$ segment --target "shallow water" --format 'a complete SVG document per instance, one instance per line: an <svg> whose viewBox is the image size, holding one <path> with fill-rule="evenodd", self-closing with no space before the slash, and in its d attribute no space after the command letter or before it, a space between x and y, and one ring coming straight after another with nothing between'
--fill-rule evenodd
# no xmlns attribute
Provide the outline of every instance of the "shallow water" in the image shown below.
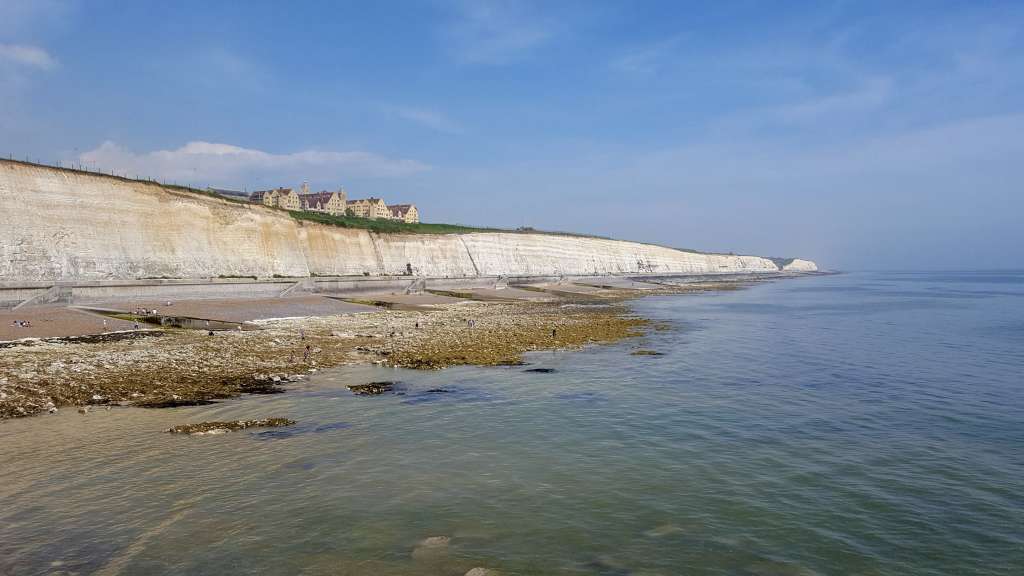
<svg viewBox="0 0 1024 576"><path fill-rule="evenodd" d="M633 303L638 313L674 326L619 345L531 355L529 368L462 368L423 373L361 366L323 372L285 394L232 400L212 406L155 411L116 409L82 416L69 409L52 416L0 423L0 574L461 574L478 565L509 574L721 574L754 575L851 574L1022 574L1024 566L1024 273L960 273L950 274L853 274L769 283L738 292L649 298ZM251 430L216 436L184 437L160 432L176 423L271 416L298 419L295 428ZM355 397L343 385L385 379L401 381L397 394ZM431 535L451 537L448 546L416 547ZM630 356L637 347L664 352L664 356Z"/></svg>

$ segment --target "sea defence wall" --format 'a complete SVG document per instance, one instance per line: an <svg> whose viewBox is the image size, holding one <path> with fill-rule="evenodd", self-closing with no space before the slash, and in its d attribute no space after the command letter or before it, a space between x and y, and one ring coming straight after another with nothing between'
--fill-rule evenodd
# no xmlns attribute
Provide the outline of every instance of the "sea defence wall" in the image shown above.
<svg viewBox="0 0 1024 576"><path fill-rule="evenodd" d="M207 196L151 183L8 161L0 161L0 282L6 283L254 277L414 276L440 278L517 276L636 275L803 272L817 270L813 262L795 259L783 265L762 257L697 253L641 243L572 236L523 233L418 234L382 234L299 221L280 210Z"/></svg>

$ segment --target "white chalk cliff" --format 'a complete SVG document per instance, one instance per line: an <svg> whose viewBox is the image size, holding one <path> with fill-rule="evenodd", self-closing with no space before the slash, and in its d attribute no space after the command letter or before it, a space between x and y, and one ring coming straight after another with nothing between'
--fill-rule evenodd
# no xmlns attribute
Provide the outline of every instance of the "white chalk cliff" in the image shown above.
<svg viewBox="0 0 1024 576"><path fill-rule="evenodd" d="M148 278L203 278L223 276L269 276L403 275L410 266L415 275L441 277L516 275L569 275L779 272L780 265L764 257L696 253L640 243L581 237L523 233L416 234L383 234L298 221L283 211L224 200L147 183L0 160L0 281L137 279ZM816 271L814 262L795 259L781 266L785 271Z"/></svg>

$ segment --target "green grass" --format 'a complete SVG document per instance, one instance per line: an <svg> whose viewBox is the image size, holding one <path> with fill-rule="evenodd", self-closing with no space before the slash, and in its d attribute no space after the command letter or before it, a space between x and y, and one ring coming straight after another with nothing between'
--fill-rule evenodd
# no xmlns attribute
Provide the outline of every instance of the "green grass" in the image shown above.
<svg viewBox="0 0 1024 576"><path fill-rule="evenodd" d="M374 219L351 216L338 216L321 213L298 211L289 211L290 215L297 220L308 221L345 228L364 229L379 233L436 234L452 234L482 232L525 233L548 234L568 236L591 237L595 236L562 232L547 232L530 229L520 230L469 226L454 224L432 223L408 223L400 221L383 219Z"/></svg>
<svg viewBox="0 0 1024 576"><path fill-rule="evenodd" d="M314 222L347 228L366 229L374 232L387 233L411 233L434 234L446 234L476 232L498 232L503 230L492 228L482 228L449 224L423 223L409 223L393 220L364 218L352 216L331 215L322 213L298 211L289 211L290 215L297 220Z"/></svg>

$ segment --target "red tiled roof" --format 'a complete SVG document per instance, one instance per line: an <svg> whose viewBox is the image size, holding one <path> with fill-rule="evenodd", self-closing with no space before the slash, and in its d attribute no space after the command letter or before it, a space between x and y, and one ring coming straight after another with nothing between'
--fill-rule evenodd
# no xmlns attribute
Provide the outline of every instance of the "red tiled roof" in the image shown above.
<svg viewBox="0 0 1024 576"><path fill-rule="evenodd" d="M317 193L301 194L300 198L303 206L321 209L325 208L335 192L322 191Z"/></svg>

